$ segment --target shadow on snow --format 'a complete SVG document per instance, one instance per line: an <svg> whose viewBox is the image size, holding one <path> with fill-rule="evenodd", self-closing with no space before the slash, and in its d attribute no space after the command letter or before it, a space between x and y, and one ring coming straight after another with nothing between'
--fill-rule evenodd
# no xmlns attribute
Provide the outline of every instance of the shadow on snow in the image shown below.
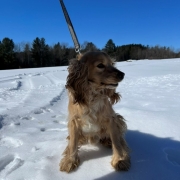
<svg viewBox="0 0 180 180"><path fill-rule="evenodd" d="M125 172L117 172L115 171L102 177L95 179L98 180L113 180L122 179L130 180L134 179L139 180L169 180L171 179L176 180L180 180L180 142L174 140L170 138L161 138L148 134L137 131L128 130L126 137L127 143L131 150L131 167L129 171ZM113 150L102 147L99 147L99 150L96 151L80 152L81 165L85 161L92 159L95 159L111 155Z"/></svg>

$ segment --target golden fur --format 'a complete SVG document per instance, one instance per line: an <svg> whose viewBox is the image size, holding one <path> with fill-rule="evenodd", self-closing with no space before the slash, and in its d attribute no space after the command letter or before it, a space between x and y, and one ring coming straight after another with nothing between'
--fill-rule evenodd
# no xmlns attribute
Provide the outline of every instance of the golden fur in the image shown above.
<svg viewBox="0 0 180 180"><path fill-rule="evenodd" d="M78 167L80 160L78 156L78 148L82 145L88 143L100 143L105 146L113 148L113 154L111 164L116 170L128 170L130 167L130 162L129 151L128 147L124 138L124 134L127 128L124 119L121 115L115 113L112 107L112 105L120 100L120 95L116 92L116 88L119 82L123 80L125 74L114 67L114 63L105 52L88 52L77 59L73 59L70 64L68 69L69 73L67 80L66 88L68 89L69 97L69 103L68 108L69 112L68 121L68 129L69 133L68 140L68 144L63 154L64 156L60 163L60 170L63 171L69 172L73 170Z"/></svg>

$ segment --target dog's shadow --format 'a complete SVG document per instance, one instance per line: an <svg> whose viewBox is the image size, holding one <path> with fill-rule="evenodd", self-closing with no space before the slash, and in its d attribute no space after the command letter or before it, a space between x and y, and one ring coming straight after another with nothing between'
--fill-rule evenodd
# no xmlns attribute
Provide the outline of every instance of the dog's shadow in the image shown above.
<svg viewBox="0 0 180 180"><path fill-rule="evenodd" d="M178 180L180 179L180 142L174 140L170 138L162 138L147 134L137 131L128 130L126 136L126 140L131 150L130 152L131 158L131 169L127 172L117 172L115 171L95 180L105 180L124 179L129 180L133 179L144 180L154 180L158 179L169 180L169 179ZM110 156L112 155L112 149L104 147L100 145L96 147L94 146L86 146L80 149L79 155L81 160L81 165L86 161L100 158Z"/></svg>

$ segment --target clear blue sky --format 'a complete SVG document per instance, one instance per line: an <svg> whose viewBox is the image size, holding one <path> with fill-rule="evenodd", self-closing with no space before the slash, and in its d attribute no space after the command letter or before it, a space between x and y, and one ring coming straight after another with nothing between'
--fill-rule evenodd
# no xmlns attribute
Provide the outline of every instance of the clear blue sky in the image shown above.
<svg viewBox="0 0 180 180"><path fill-rule="evenodd" d="M121 45L135 43L139 43L152 46L156 45L172 47L176 49L180 49L180 0L102 0L64 0L65 4L70 16L80 43L82 44L84 41L93 42L97 47L102 48L110 38L112 39L116 45ZM37 37L44 37L47 44L51 45L58 42L68 43L69 46L73 46L72 40L60 6L59 0L32 0L28 1L24 0L1 0L0 7L0 41L5 37L11 38L15 43L26 42L32 42Z"/></svg>

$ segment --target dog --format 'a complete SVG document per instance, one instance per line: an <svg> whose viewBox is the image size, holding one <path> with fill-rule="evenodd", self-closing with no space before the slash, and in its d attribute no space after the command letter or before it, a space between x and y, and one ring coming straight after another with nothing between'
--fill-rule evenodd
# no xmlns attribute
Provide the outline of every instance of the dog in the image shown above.
<svg viewBox="0 0 180 180"><path fill-rule="evenodd" d="M125 74L114 67L114 63L108 55L104 52L87 52L78 59L72 59L68 68L69 73L67 77L67 82L66 87L68 91L69 100L68 109L69 112L68 117L68 130L69 134L68 138L68 144L63 153L63 157L60 163L60 171L64 171L68 173L72 171L78 167L80 163L78 152L79 147L85 144L90 143L94 144L99 143L108 147L112 147L113 153L111 164L117 171L125 171L129 170L131 164L130 162L129 149L125 140L124 136L127 126L124 118L113 110L112 105L116 103L120 100L121 95L115 92L118 85L124 78Z"/></svg>

